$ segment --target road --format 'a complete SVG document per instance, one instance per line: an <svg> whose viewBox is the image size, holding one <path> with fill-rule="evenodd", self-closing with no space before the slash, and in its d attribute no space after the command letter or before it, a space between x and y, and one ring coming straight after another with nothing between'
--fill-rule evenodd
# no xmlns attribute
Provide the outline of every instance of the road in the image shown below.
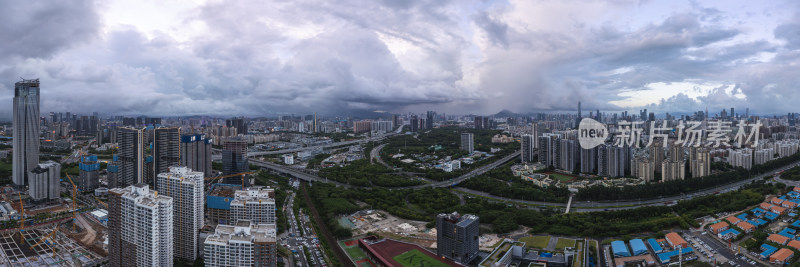
<svg viewBox="0 0 800 267"><path fill-rule="evenodd" d="M413 189L418 189L430 187L448 187L457 185L462 182L473 177L480 175L505 163L519 156L521 152L517 151L503 158L483 166L477 168L461 176L449 180L414 186L389 188L390 190ZM305 172L301 170L269 162L257 160L251 158L250 163L263 168L267 168L278 172L291 175L299 179L312 182L329 182L344 187L354 187L350 185L334 181L330 181L325 178L320 177L314 174Z"/></svg>
<svg viewBox="0 0 800 267"><path fill-rule="evenodd" d="M388 144L382 144L378 146L373 148L370 152L370 161L372 165L373 161L373 160L378 162L380 164L388 168L393 168L388 165L388 164L384 162L380 155L380 151Z"/></svg>
<svg viewBox="0 0 800 267"><path fill-rule="evenodd" d="M399 133L402 128L401 126L398 130L392 132L363 139L335 142L329 144L305 147L278 150L270 151L258 151L248 152L248 157L260 156L265 155L276 155L292 153L303 151L312 150L324 149L326 148L343 146L374 141L381 141L389 137L399 134ZM217 154L221 153L221 149L212 149L213 153ZM212 156L213 160L221 159L221 155Z"/></svg>
<svg viewBox="0 0 800 267"><path fill-rule="evenodd" d="M698 247L708 252L712 252L714 257L718 258L718 262L721 255L723 257L728 260L726 261L731 261L743 266L749 266L750 264L738 258L734 254L734 252L729 249L727 244L724 244L715 238L706 235L700 234L703 232L692 232L690 236L692 239L686 240L698 245ZM710 251L703 245L708 245L712 250ZM701 241L704 243L699 243L696 241ZM683 234L686 236L686 233Z"/></svg>
<svg viewBox="0 0 800 267"><path fill-rule="evenodd" d="M800 181L785 180L776 175L777 176L774 176L774 181L786 184L788 186L796 186L800 187ZM796 163L789 165L785 166L778 171L784 171L797 166L800 166L800 162L796 162ZM772 171L772 175L774 175L776 171Z"/></svg>
<svg viewBox="0 0 800 267"><path fill-rule="evenodd" d="M327 266L324 253L320 248L318 239L310 225L308 216L301 213L296 218L293 209L296 193L293 192L287 199L284 206L285 213L289 224L289 228L285 237L280 238L280 243L294 253L294 260L299 261L300 266L319 266L323 267ZM311 257L307 258L304 252L303 247L308 250ZM300 218L298 226L298 217Z"/></svg>

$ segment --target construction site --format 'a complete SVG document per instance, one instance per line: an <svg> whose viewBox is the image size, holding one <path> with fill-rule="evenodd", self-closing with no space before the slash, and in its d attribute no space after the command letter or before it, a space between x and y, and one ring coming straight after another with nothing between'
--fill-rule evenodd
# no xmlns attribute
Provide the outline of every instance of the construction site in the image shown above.
<svg viewBox="0 0 800 267"><path fill-rule="evenodd" d="M351 229L354 236L366 235L368 233L378 233L384 236L399 240L414 243L426 247L435 247L436 235L436 228L428 229L426 226L426 222L403 219L392 215L386 212L374 210L361 210L349 215L339 217L338 221L340 225Z"/></svg>
<svg viewBox="0 0 800 267"><path fill-rule="evenodd" d="M12 187L0 187L0 211L4 220L0 232L0 266L99 266L103 264L107 255L105 242L106 228L97 219L89 215L95 205L106 205L98 199L80 195L71 178L67 175L71 186L70 197L63 197L47 201L33 201L24 193L16 190Z"/></svg>

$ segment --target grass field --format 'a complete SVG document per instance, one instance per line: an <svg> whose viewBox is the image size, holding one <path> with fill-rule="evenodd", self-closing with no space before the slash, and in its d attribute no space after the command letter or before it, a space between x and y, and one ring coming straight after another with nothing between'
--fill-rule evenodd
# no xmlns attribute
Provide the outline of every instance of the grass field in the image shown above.
<svg viewBox="0 0 800 267"><path fill-rule="evenodd" d="M557 173L548 173L548 174L551 178L556 179L562 182L567 182L572 180L576 178L575 177Z"/></svg>
<svg viewBox="0 0 800 267"><path fill-rule="evenodd" d="M557 240L556 248L557 250L561 250L567 247L575 247L576 240L563 238L559 238L558 242Z"/></svg>
<svg viewBox="0 0 800 267"><path fill-rule="evenodd" d="M546 247L551 237L549 236L527 236L529 237L524 237L519 239L520 242L525 242L527 248L538 248L542 249Z"/></svg>
<svg viewBox="0 0 800 267"><path fill-rule="evenodd" d="M448 265L441 262L426 255L418 250L414 249L393 257L393 259L405 267L424 267L422 266L431 267L449 267Z"/></svg>

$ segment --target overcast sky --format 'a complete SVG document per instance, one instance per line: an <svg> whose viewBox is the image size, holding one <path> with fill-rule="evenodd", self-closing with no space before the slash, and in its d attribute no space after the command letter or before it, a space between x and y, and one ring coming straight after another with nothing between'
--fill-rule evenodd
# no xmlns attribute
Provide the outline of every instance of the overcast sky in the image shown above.
<svg viewBox="0 0 800 267"><path fill-rule="evenodd" d="M342 114L359 111L421 112L427 109L450 113L490 114L505 109L517 112L574 110L580 100L585 110L620 111L646 107L657 112L689 112L708 108L713 114L724 108L750 109L752 113L769 114L796 111L800 98L800 6L798 1L532 1L442 1L343 0L331 1L185 1L0 1L0 104L0 118L10 118L14 82L20 78L41 78L42 112L59 111L157 115L239 115L254 116L280 112Z"/></svg>

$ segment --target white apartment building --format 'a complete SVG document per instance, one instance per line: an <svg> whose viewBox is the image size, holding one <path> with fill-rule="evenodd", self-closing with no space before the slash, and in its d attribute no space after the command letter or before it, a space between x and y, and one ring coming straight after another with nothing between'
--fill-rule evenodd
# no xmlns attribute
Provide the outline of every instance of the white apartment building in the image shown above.
<svg viewBox="0 0 800 267"><path fill-rule="evenodd" d="M206 267L238 267L263 266L272 267L277 265L277 257L276 230L275 225L257 224L247 220L242 220L233 225L218 225L215 230L215 233L207 237L204 243L204 262Z"/></svg>
<svg viewBox="0 0 800 267"><path fill-rule="evenodd" d="M150 266L169 267L173 266L173 199L167 196L159 195L154 191L150 191L148 186L144 184L139 184L122 188L115 188L110 190L109 199L109 254L110 266L131 266L134 262L136 266Z"/></svg>
<svg viewBox="0 0 800 267"><path fill-rule="evenodd" d="M774 148L779 157L787 157L792 155L798 152L798 149L800 145L800 140L782 140L780 141L776 141L774 144Z"/></svg>
<svg viewBox="0 0 800 267"><path fill-rule="evenodd" d="M765 149L757 149L755 150L753 156L755 166L756 165L763 164L774 159L774 155L775 153L773 148L767 148Z"/></svg>
<svg viewBox="0 0 800 267"><path fill-rule="evenodd" d="M28 175L29 181L29 188L28 192L31 198L36 201L43 200L54 200L60 198L60 184L61 164L51 161L38 164L35 168L30 170Z"/></svg>
<svg viewBox="0 0 800 267"><path fill-rule="evenodd" d="M174 225L173 230L173 241L174 255L179 258L191 261L193 261L198 257L199 247L198 233L204 224L204 173L193 171L187 167L169 167L169 172L157 174L157 183L161 193L166 196L172 197L174 205L173 210Z"/></svg>
<svg viewBox="0 0 800 267"><path fill-rule="evenodd" d="M235 222L238 220L249 220L256 224L276 224L275 210L276 208L274 196L274 189L268 187L254 186L244 190L237 190L234 194L234 198L231 202L230 207L230 222Z"/></svg>
<svg viewBox="0 0 800 267"><path fill-rule="evenodd" d="M735 150L733 149L729 149L728 160L729 164L735 167L742 167L748 170L752 168L753 160L753 152L750 148L746 148L742 149Z"/></svg>

